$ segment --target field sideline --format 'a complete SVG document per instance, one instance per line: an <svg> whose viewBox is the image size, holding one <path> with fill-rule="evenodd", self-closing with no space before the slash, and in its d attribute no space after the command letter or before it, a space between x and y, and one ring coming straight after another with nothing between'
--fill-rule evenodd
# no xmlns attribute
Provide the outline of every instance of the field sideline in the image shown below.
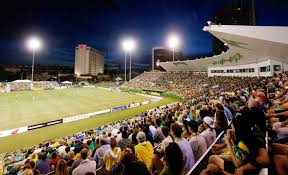
<svg viewBox="0 0 288 175"><path fill-rule="evenodd" d="M17 91L9 93L1 93L0 96L0 131L45 122L81 114L93 112L120 106L131 104L134 102L142 102L148 100L149 98L139 95L122 92L107 92L106 90L98 88L68 88L70 89L37 91Z"/></svg>
<svg viewBox="0 0 288 175"><path fill-rule="evenodd" d="M126 119L145 111L154 108L158 106L164 105L175 102L175 99L167 98L162 98L164 99L157 103L153 103L141 106L112 113L104 114L98 116L85 119L73 122L56 125L27 132L11 136L5 137L0 138L0 153L13 151L29 147L51 139L59 138L70 135L75 133L93 128L114 122L122 119Z"/></svg>

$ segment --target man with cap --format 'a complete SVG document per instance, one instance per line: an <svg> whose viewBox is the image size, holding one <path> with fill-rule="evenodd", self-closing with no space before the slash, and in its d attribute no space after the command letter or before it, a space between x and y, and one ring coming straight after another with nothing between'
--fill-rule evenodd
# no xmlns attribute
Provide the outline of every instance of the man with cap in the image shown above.
<svg viewBox="0 0 288 175"><path fill-rule="evenodd" d="M213 122L214 122L212 118L207 116L203 118L203 123L205 130L201 133L202 137L203 135L206 141L207 145L208 148L215 140L216 138L216 131L214 129Z"/></svg>

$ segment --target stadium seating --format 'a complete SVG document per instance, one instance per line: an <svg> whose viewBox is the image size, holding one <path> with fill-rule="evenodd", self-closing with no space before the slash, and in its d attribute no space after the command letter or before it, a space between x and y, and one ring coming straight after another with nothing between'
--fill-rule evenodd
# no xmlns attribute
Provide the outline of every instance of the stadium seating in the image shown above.
<svg viewBox="0 0 288 175"><path fill-rule="evenodd" d="M182 73L145 72L128 83L124 84L125 87L167 91L183 96L184 100L176 104L157 108L138 115L126 120L119 121L97 128L79 133L68 137L52 140L27 149L5 154L5 169L11 173L21 172L31 170L36 174L56 174L61 171L65 174L74 174L84 167L85 173L97 174L105 174L163 174L220 174L231 173L258 174L268 172L274 174L287 174L287 138L288 82L287 73L276 75L272 77L253 78L249 77L216 77L210 78L204 75L197 75L188 72ZM93 165L96 163L95 170L88 172L89 166L85 167L83 162ZM46 169L42 167L47 164ZM150 145L154 146L152 150Z"/></svg>
<svg viewBox="0 0 288 175"><path fill-rule="evenodd" d="M59 86L59 84L57 82L53 81L34 81L33 83L30 81L24 81L19 80L11 82L9 84L12 91L29 90L31 90L32 87L38 89L48 90L49 89L54 89L54 88Z"/></svg>

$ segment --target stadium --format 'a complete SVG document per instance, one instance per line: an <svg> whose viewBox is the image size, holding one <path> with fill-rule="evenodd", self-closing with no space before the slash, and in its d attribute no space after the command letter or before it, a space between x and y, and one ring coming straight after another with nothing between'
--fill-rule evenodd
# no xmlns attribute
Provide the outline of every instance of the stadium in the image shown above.
<svg viewBox="0 0 288 175"><path fill-rule="evenodd" d="M153 48L152 70L142 72L136 76L131 76L131 50L135 49L134 40L129 39L122 43L125 54L125 73L122 78L118 75L110 81L89 81L104 72L104 56L101 52L85 44L80 44L75 47L75 63L73 81L60 80L60 75L52 80L33 80L34 68L34 54L38 41L33 39L33 60L30 79L19 79L12 81L4 81L0 83L0 175L131 175L247 175L288 174L288 57L288 27L245 25L223 25L208 21L202 30L220 41L227 50L218 55L203 58L186 60L174 60L174 48L177 38L173 38L172 49L173 61L166 57L163 61L154 60L154 50ZM130 56L130 68L126 68L128 60ZM161 47L163 53L167 48ZM178 52L176 58L183 54Z"/></svg>
<svg viewBox="0 0 288 175"><path fill-rule="evenodd" d="M287 61L279 53L285 53L288 45L288 28L277 28L277 33L283 34L278 37L285 41L277 45L262 44L273 59L263 60L257 64L250 56L247 63L244 50L248 49L259 54L258 49L238 48L237 53L242 56L235 64L233 60L217 68L218 72L212 72L215 68L213 63L225 59L225 55L235 55L235 45L227 46L232 49L220 56L197 60L176 62L161 62L160 64L167 72L152 71L144 73L121 85L111 82L88 85L73 84L69 82L59 83L51 81L40 81L18 80L2 84L1 105L1 132L0 136L2 157L4 161L2 167L6 172L15 171L15 167L24 162L31 161L45 153L52 155L51 160L58 159L67 154L64 160L69 161L77 160L73 156L82 155L85 149L92 150L91 158L96 161L97 173L107 173L114 170L111 163L103 167L106 161L105 154L101 161L100 149L109 149L107 142L113 143L118 142L117 150L128 151L129 144L135 145L136 158L143 161L149 170L155 173L164 167L160 155L167 154L173 145L165 145L173 140L180 145L179 151L186 150L183 154L183 171L187 174L196 174L210 171L216 173L225 171L212 166L221 166L225 150L235 151L239 149L233 156L248 156L243 151L254 151L255 161L252 165L258 167L246 171L266 174L271 171L269 164L268 146L276 152L284 149L286 137L286 106L287 80L286 67ZM230 31L244 31L246 27L248 32L242 32L248 35L252 27L238 26L213 26L203 27L214 35L213 29L221 34L222 39L231 36ZM257 70L252 72L234 71L238 75L230 76L226 70L234 67ZM282 161L281 155L277 154L271 157L275 162ZM276 132L277 136L269 143L267 139L272 139L269 130ZM231 147L237 140L242 144L241 148ZM256 27L262 37L261 31L272 30L272 27L260 29ZM269 70L261 71L264 63L268 63ZM241 164L236 157L232 161L236 165ZM235 43L230 37L228 44ZM47 174L54 174L55 170L51 170ZM170 134L165 130L170 128ZM180 158L178 153L175 158ZM243 128L255 128L246 130ZM203 63L208 61L212 64ZM231 138L237 136L236 140ZM257 150L262 153L257 154Z"/></svg>

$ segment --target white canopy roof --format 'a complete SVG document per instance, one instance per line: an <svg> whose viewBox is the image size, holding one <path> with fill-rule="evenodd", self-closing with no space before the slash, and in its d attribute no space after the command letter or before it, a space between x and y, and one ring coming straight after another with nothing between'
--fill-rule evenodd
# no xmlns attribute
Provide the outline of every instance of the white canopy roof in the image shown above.
<svg viewBox="0 0 288 175"><path fill-rule="evenodd" d="M118 77L114 80L119 81L121 81L124 80L120 77Z"/></svg>
<svg viewBox="0 0 288 175"><path fill-rule="evenodd" d="M19 83L32 83L32 81L30 80L16 80L12 82Z"/></svg>
<svg viewBox="0 0 288 175"><path fill-rule="evenodd" d="M203 28L204 31L207 31L219 39L229 47L228 51L222 54L213 57L191 60L184 61L166 62L160 62L160 66L169 71L191 71L206 72L208 67L212 67L215 66L219 67L223 66L240 65L254 63L271 59L283 62L288 63L288 27L262 26L249 26L227 25L210 25Z"/></svg>
<svg viewBox="0 0 288 175"><path fill-rule="evenodd" d="M72 82L68 81L65 81L60 83L64 84L72 84Z"/></svg>

